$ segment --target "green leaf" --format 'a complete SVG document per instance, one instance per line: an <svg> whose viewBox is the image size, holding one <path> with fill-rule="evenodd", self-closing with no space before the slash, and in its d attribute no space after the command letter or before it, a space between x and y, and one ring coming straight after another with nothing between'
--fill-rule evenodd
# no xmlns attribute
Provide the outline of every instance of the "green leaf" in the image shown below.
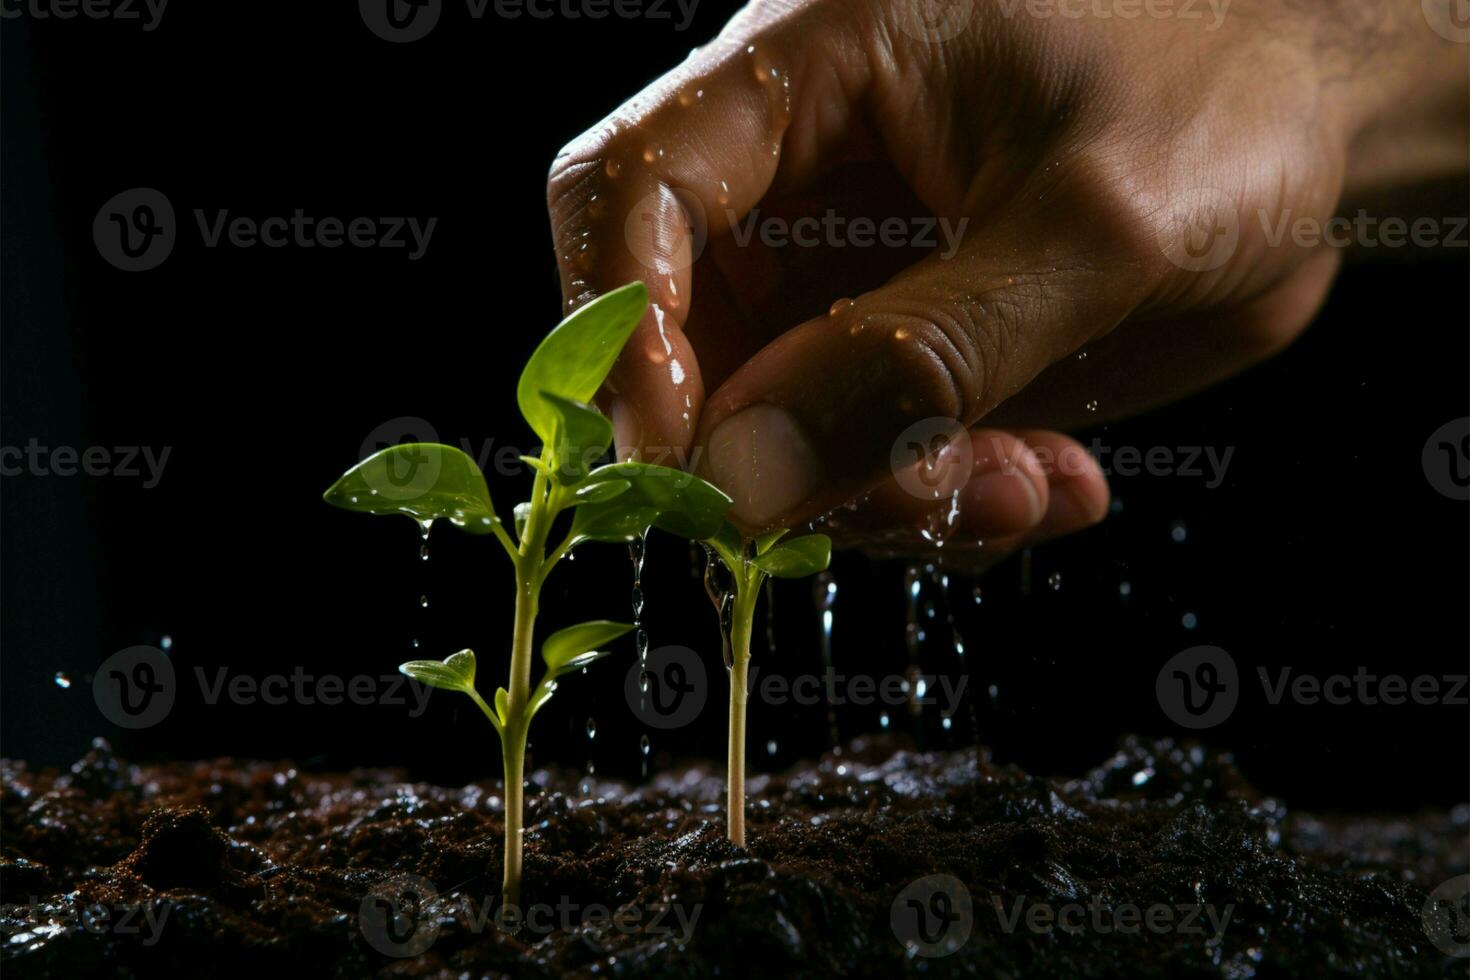
<svg viewBox="0 0 1470 980"><path fill-rule="evenodd" d="M500 718L502 725L509 725L508 691L503 687L497 689L495 696L495 709Z"/></svg>
<svg viewBox="0 0 1470 980"><path fill-rule="evenodd" d="M590 503L603 503L621 494L632 486L629 480L614 479L580 486L575 493L573 503L577 504Z"/></svg>
<svg viewBox="0 0 1470 980"><path fill-rule="evenodd" d="M453 654L443 661L422 660L405 662L398 667L399 671L409 677L431 687L470 693L474 691L476 660L472 650L466 649Z"/></svg>
<svg viewBox="0 0 1470 980"><path fill-rule="evenodd" d="M542 656L550 672L557 674L563 673L572 668L568 666L573 660L622 636L634 629L634 625L607 621L589 621L560 630L548 637L542 646Z"/></svg>
<svg viewBox="0 0 1470 980"><path fill-rule="evenodd" d="M799 578L808 576L826 569L830 563L831 543L827 535L813 534L789 541L753 558L752 563L763 572L778 578Z"/></svg>
<svg viewBox="0 0 1470 980"><path fill-rule="evenodd" d="M755 547L757 555L764 554L783 537L789 532L789 529L777 529L760 536L755 539Z"/></svg>
<svg viewBox="0 0 1470 980"><path fill-rule="evenodd" d="M556 445L557 410L542 394L547 393L575 402L588 403L600 387L629 337L641 319L648 303L647 290L641 282L633 282L605 294L574 311L544 338L525 366L517 386L517 399L521 412L536 434L548 445Z"/></svg>
<svg viewBox="0 0 1470 980"><path fill-rule="evenodd" d="M572 540L627 541L651 525L695 541L718 533L724 520L723 516L731 501L723 492L692 474L665 467L629 461L600 467L587 476L584 486L615 480L626 480L630 486L614 498L603 502L589 502L579 505L572 527Z"/></svg>
<svg viewBox="0 0 1470 980"><path fill-rule="evenodd" d="M472 458L455 447L431 443L415 443L390 446L364 459L341 476L322 496L327 503L347 510L376 514L404 514L422 523L445 517L459 528L475 534L489 534L496 518L483 474Z"/></svg>
<svg viewBox="0 0 1470 980"><path fill-rule="evenodd" d="M555 468L550 475L562 485L574 485L586 476L591 465L606 452L613 439L612 425L606 418L590 406L543 391L541 396L556 412L553 440Z"/></svg>

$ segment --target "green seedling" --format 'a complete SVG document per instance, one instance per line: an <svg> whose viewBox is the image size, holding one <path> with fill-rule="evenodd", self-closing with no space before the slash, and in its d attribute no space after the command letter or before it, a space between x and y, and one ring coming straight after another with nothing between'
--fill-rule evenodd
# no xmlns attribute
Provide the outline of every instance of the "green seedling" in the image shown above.
<svg viewBox="0 0 1470 980"><path fill-rule="evenodd" d="M716 554L728 573L728 582L717 584L715 558L710 557L704 582L720 618L725 661L730 674L730 701L728 725L727 800L728 839L739 845L745 845L745 739L748 669L755 610L762 586L768 576L786 579L803 578L825 570L830 563L831 543L827 535L813 534L782 542L787 530L776 530L746 542L737 529L727 522L716 536L704 540L707 550Z"/></svg>
<svg viewBox="0 0 1470 980"><path fill-rule="evenodd" d="M680 470L628 461L593 467L613 442L610 422L588 404L648 306L644 284L636 282L606 294L572 313L543 340L524 368L516 389L520 411L543 444L539 456L520 457L535 471L530 500L515 507L510 529L493 508L484 474L472 458L458 449L440 444L401 444L376 452L349 470L323 495L328 503L356 512L408 515L427 532L433 521L443 519L465 532L497 538L515 567L516 590L508 685L496 691L491 705L476 691L476 656L468 648L441 661L413 661L400 665L401 672L429 686L465 693L487 717L501 740L505 783L504 903L519 906L522 869L524 753L530 721L556 690L558 679L607 655L606 645L634 628L630 623L590 621L552 633L540 646L545 669L534 689L531 683L533 632L543 583L554 566L585 541L629 542L655 526L690 539L703 539L719 530L730 498L709 484ZM564 536L548 550L555 524L565 528Z"/></svg>

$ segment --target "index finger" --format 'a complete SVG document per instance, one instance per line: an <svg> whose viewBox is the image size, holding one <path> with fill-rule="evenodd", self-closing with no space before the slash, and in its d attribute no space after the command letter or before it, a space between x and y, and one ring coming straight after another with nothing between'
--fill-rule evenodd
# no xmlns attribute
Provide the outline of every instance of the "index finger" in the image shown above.
<svg viewBox="0 0 1470 980"><path fill-rule="evenodd" d="M548 203L567 311L631 280L645 281L651 306L629 341L598 400L613 420L619 451L686 453L692 446L706 391L691 339L692 268L709 236L728 233L730 225L755 207L778 175L809 168L811 153L785 139L793 117L792 94L805 70L812 32L798 30L796 22L813 15L807 10L792 12L755 11L736 17L716 40L630 100L558 154L548 181ZM802 89L804 99L832 105L831 74Z"/></svg>

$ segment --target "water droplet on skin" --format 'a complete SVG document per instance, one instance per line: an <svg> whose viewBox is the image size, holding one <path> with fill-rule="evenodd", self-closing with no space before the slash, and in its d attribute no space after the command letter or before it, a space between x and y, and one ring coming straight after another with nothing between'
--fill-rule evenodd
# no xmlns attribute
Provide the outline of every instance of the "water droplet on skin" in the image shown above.
<svg viewBox="0 0 1470 980"><path fill-rule="evenodd" d="M54 682L59 688L66 689L71 688L72 681L68 674L61 672L57 672L54 676Z"/></svg>
<svg viewBox="0 0 1470 980"><path fill-rule="evenodd" d="M841 298L832 303L829 309L829 317L837 317L847 310L855 306L855 301L850 298Z"/></svg>
<svg viewBox="0 0 1470 980"><path fill-rule="evenodd" d="M609 159L606 163L604 168L606 175L610 178L615 179L620 176L622 169L621 163L615 160Z"/></svg>
<svg viewBox="0 0 1470 980"><path fill-rule="evenodd" d="M722 206L728 205L730 201L729 187L726 181L720 180L720 190L717 195L717 203Z"/></svg>
<svg viewBox="0 0 1470 980"><path fill-rule="evenodd" d="M1083 361L1087 359L1088 355L1088 351L1081 351L1077 353L1076 358L1079 361Z"/></svg>
<svg viewBox="0 0 1470 980"><path fill-rule="evenodd" d="M1054 591L1059 591L1062 585L1062 577L1060 573L1054 571L1048 575L1047 582L1048 586Z"/></svg>
<svg viewBox="0 0 1470 980"><path fill-rule="evenodd" d="M1085 406L1086 410L1089 412L1095 413L1098 409L1098 401L1094 399L1087 402Z"/></svg>
<svg viewBox="0 0 1470 980"><path fill-rule="evenodd" d="M663 158L664 154L662 147L655 145L650 145L643 150L642 158L646 164L652 164Z"/></svg>

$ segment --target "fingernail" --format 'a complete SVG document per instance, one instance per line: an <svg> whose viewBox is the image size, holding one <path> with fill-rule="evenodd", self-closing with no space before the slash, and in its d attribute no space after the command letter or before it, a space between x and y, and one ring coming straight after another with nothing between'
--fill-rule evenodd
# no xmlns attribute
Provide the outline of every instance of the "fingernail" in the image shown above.
<svg viewBox="0 0 1470 980"><path fill-rule="evenodd" d="M614 434L615 459L621 462L634 457L641 446L643 434L643 425L637 409L624 398L614 397L611 402L609 412Z"/></svg>
<svg viewBox="0 0 1470 980"><path fill-rule="evenodd" d="M710 435L708 442L708 467L714 482L733 498L733 513L749 525L762 526L787 513L810 495L819 479L820 467L812 447L793 418L783 409L767 404L757 404L742 410L719 424Z"/></svg>
<svg viewBox="0 0 1470 980"><path fill-rule="evenodd" d="M1026 474L1017 470L1001 469L977 475L966 492L967 497L978 505L977 512L984 517L985 532L991 535L1001 535L1029 530L1041 521L1044 515L1042 501L1034 483Z"/></svg>

